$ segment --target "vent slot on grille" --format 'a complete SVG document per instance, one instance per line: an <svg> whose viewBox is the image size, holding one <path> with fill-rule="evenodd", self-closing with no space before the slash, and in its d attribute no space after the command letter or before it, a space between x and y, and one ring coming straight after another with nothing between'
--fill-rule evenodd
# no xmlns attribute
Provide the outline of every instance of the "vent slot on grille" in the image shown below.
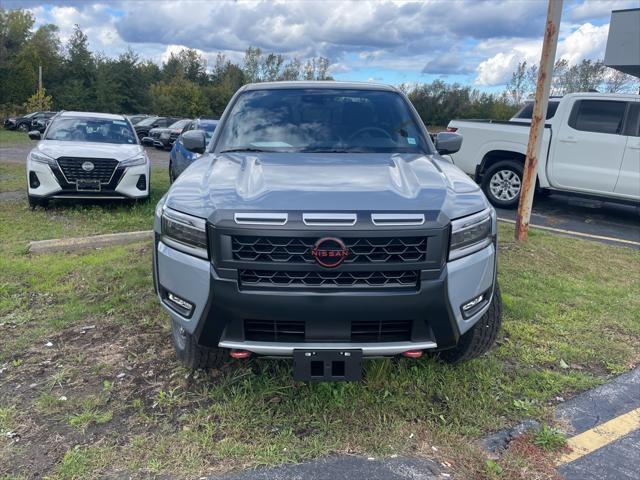
<svg viewBox="0 0 640 480"><path fill-rule="evenodd" d="M270 270L240 270L238 274L239 282L241 287L281 288L336 289L362 289L393 288L416 289L418 285L419 271L396 271L350 272L343 271L339 272L276 271Z"/></svg>
<svg viewBox="0 0 640 480"><path fill-rule="evenodd" d="M104 184L109 183L119 162L114 159L88 158L69 157L61 157L56 160L68 182L74 183L80 180L98 180ZM94 167L89 171L85 171L81 166L87 162L91 163Z"/></svg>
<svg viewBox="0 0 640 480"><path fill-rule="evenodd" d="M305 325L304 321L260 320L245 320L244 324L245 332L245 339L253 341L278 342L304 342L305 338Z"/></svg>
<svg viewBox="0 0 640 480"><path fill-rule="evenodd" d="M390 342L411 341L411 321L354 321L351 325L351 342Z"/></svg>
<svg viewBox="0 0 640 480"><path fill-rule="evenodd" d="M236 236L232 236L232 250L233 260L245 262L283 263L316 263L311 251L317 239L312 237ZM418 262L426 261L427 243L427 237L397 237L363 238L342 238L349 252L344 261L345 264L376 264Z"/></svg>

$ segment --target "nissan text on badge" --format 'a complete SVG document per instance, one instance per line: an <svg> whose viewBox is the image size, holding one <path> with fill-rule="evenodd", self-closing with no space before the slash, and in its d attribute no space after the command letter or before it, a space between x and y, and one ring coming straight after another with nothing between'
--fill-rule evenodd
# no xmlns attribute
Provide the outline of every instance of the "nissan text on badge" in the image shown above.
<svg viewBox="0 0 640 480"><path fill-rule="evenodd" d="M477 184L441 155L457 152L463 139L456 133L439 133L434 145L415 110L403 93L386 85L332 82L281 82L246 85L231 100L212 137L197 129L186 132L180 137L183 147L203 155L185 169L156 207L154 226L153 277L158 298L171 317L172 338L178 356L189 368L208 368L231 358L255 356L292 358L295 380L358 380L361 376L364 358L404 355L413 359L432 351L443 361L454 363L483 355L494 343L501 325L501 299L496 277L496 213Z"/></svg>
<svg viewBox="0 0 640 480"><path fill-rule="evenodd" d="M40 141L27 157L27 180L29 204L33 207L46 205L51 198L130 199L147 199L149 195L149 160L128 119L121 115L84 112L61 112L55 116L42 135L38 130L29 132L30 138Z"/></svg>

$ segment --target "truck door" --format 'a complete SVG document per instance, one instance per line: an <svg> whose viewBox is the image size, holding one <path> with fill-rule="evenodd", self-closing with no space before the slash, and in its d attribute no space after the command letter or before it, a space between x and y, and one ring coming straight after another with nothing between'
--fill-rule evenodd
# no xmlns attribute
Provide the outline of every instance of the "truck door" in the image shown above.
<svg viewBox="0 0 640 480"><path fill-rule="evenodd" d="M613 193L621 167L627 137L621 134L626 110L629 102L625 101L585 99L577 99L570 111L568 118L563 118L559 131L554 133L555 147L551 156L551 184L566 189L594 193Z"/></svg>
<svg viewBox="0 0 640 480"><path fill-rule="evenodd" d="M629 195L636 199L640 200L640 101L635 101L630 105L625 123L624 132L627 136L627 141L618 180L614 190L615 193L623 195Z"/></svg>

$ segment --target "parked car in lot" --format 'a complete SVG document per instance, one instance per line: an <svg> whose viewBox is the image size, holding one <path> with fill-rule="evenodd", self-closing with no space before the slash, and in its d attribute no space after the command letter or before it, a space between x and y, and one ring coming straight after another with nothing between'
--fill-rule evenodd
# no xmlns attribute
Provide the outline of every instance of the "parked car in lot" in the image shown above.
<svg viewBox="0 0 640 480"><path fill-rule="evenodd" d="M49 118L56 114L56 112L40 111L36 111L19 117L10 117L5 119L4 126L7 129L14 130L29 131L32 126L32 122L35 120L39 120Z"/></svg>
<svg viewBox="0 0 640 480"><path fill-rule="evenodd" d="M640 96L627 94L576 93L566 95L557 101L556 113L546 121L537 172L537 185L539 190L640 204ZM452 156L453 162L478 182L493 205L513 209L518 203L521 189L524 165L529 133L529 125L511 121L506 122L463 120L452 120L447 129L462 134L464 141L460 150Z"/></svg>
<svg viewBox="0 0 640 480"><path fill-rule="evenodd" d="M36 130L43 134L51 119L59 112L40 112L33 117L32 118L31 125L29 130Z"/></svg>
<svg viewBox="0 0 640 480"><path fill-rule="evenodd" d="M151 129L149 132L149 136L143 138L143 144L151 146L154 146L159 149L171 149L172 146L176 138L181 134L183 130L191 121L191 119L180 119L169 126L164 128L160 127Z"/></svg>
<svg viewBox="0 0 640 480"><path fill-rule="evenodd" d="M496 279L496 213L473 180L438 154L454 153L461 145L460 135L440 132L434 146L418 114L401 91L385 85L333 82L281 82L246 85L239 90L230 102L210 142L200 129L182 133L183 147L203 155L175 180L157 206L154 224L153 274L156 293L172 320L172 338L179 358L192 369L214 365L230 354L234 359L257 355L293 358L296 380L354 380L360 378L363 358L399 355L416 358L426 351L438 351L443 361L458 362L481 355L494 344L501 322L501 301Z"/></svg>
<svg viewBox="0 0 640 480"><path fill-rule="evenodd" d="M142 120L134 126L135 131L139 139L141 140L145 137L149 137L149 131L154 128L165 128L172 124L180 118L172 117L163 117L153 116Z"/></svg>
<svg viewBox="0 0 640 480"><path fill-rule="evenodd" d="M141 121L149 117L151 115L145 114L136 114L134 115L126 115L127 119L131 122L131 124L135 126L136 125Z"/></svg>
<svg viewBox="0 0 640 480"><path fill-rule="evenodd" d="M199 157L201 153L194 152L186 149L179 135L174 143L170 154L169 171L169 177L171 183L195 160ZM204 132L207 143L209 142L218 124L218 120L212 119L206 119L200 118L192 121L186 126L182 133L189 131L200 130Z"/></svg>
<svg viewBox="0 0 640 480"><path fill-rule="evenodd" d="M132 199L147 199L149 195L149 159L137 139L130 123L124 116L89 112L62 112L53 119L44 136L38 130L28 133L33 140L40 140L27 156L27 182L29 203L32 207L46 205L51 198Z"/></svg>

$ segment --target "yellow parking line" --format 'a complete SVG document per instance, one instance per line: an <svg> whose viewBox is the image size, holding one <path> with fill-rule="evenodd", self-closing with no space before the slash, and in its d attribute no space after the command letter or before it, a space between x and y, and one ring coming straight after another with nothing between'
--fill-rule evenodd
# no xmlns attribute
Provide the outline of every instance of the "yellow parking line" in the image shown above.
<svg viewBox="0 0 640 480"><path fill-rule="evenodd" d="M530 224L529 226L533 228L580 237L590 238L592 239L609 241L637 246L640 246L640 242L612 237L591 234L569 230L552 227ZM513 220L499 217L498 220L505 223L515 224L516 222Z"/></svg>
<svg viewBox="0 0 640 480"><path fill-rule="evenodd" d="M640 428L640 407L597 426L571 438L567 441L567 445L573 450L569 453L565 454L558 460L557 464L562 465L573 461L593 452L635 430Z"/></svg>

